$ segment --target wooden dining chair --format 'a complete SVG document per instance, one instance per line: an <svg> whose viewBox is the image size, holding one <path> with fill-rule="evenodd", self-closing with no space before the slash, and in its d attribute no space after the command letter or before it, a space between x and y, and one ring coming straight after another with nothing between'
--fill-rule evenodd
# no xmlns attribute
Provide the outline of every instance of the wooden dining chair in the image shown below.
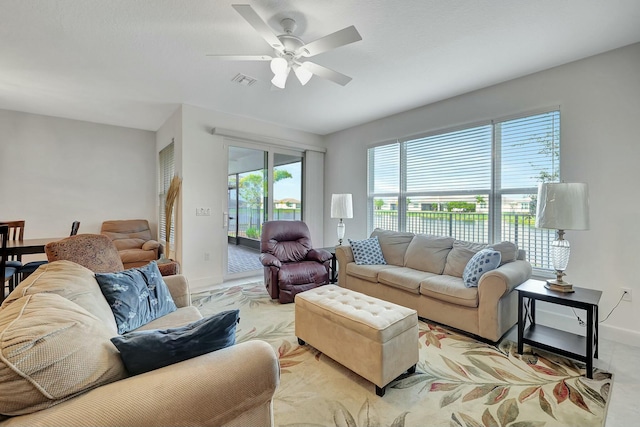
<svg viewBox="0 0 640 427"><path fill-rule="evenodd" d="M80 223L80 221L76 221L78 220L75 221L74 220L72 224L70 236L78 235L77 234L79 229Z"/></svg>
<svg viewBox="0 0 640 427"><path fill-rule="evenodd" d="M7 240L15 241L24 239L24 234L25 220L21 220L17 221L0 221L0 224L8 226L8 236ZM20 268L22 265L21 259L21 255L10 256L7 260L6 265L11 267Z"/></svg>
<svg viewBox="0 0 640 427"><path fill-rule="evenodd" d="M6 295L11 292L12 288L13 277L17 271L15 267L8 267L6 263L8 256L6 250L7 243L9 235L9 227L6 225L0 225L0 276L2 279L2 285L0 295L0 303L4 300Z"/></svg>
<svg viewBox="0 0 640 427"><path fill-rule="evenodd" d="M20 281L25 279L31 274L39 267L44 264L48 264L48 261L45 260L41 261L35 261L27 263L20 267L18 271L19 275L19 279ZM78 221L73 221L71 228L70 236L76 236L79 229L80 222Z"/></svg>

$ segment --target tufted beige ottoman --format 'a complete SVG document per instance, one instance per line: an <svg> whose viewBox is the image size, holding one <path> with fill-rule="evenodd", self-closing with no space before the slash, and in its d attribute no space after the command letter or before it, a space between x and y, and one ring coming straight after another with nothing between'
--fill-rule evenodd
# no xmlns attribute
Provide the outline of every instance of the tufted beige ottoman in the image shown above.
<svg viewBox="0 0 640 427"><path fill-rule="evenodd" d="M308 343L323 353L376 385L376 394L383 397L386 385L406 371L414 372L418 357L418 338L417 311L334 285L326 285L297 294L295 298L295 332L301 345Z"/></svg>

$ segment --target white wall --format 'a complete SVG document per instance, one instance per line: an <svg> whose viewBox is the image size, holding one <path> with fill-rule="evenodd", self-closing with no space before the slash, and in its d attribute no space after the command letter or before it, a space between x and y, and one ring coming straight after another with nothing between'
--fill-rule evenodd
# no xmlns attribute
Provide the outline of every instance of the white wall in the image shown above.
<svg viewBox="0 0 640 427"><path fill-rule="evenodd" d="M223 215L225 211L227 196L227 154L224 148L225 137L211 134L215 127L257 135L264 137L297 142L303 145L316 146L323 149L321 136L281 127L267 123L187 105L182 105L180 119L173 115L157 133L165 140L176 137L176 162L181 164L177 167L183 179L180 203L179 233L181 244L178 249L183 271L193 288L221 283L226 270L224 263L226 248L226 229L223 225ZM322 181L323 168L311 168L315 176L304 176L306 180ZM197 207L212 207L212 216L195 216ZM321 186L319 193L306 195L316 200L322 200L323 196ZM322 225L316 225L318 241L322 239ZM322 215L314 218L322 224ZM165 146L158 140L158 149ZM181 128L177 123L181 121ZM207 261L205 254L209 254Z"/></svg>
<svg viewBox="0 0 640 427"><path fill-rule="evenodd" d="M155 133L146 131L5 110L0 111L0 220L26 220L25 238L69 236L72 220L81 221L80 233L99 233L102 220L143 218L148 219L154 232L157 228L155 192L156 188L155 168L156 164Z"/></svg>
<svg viewBox="0 0 640 427"><path fill-rule="evenodd" d="M572 252L567 274L577 286L603 290L600 306L600 319L604 317L618 301L621 286L631 288L635 298L632 302L623 302L601 328L602 337L640 344L640 280L637 275L640 207L638 184L640 180L640 140L637 123L640 118L640 43L541 72L326 136L327 150L325 166L325 217L329 218L330 197L332 193L354 193L354 219L346 221L346 238L363 238L367 236L366 211L367 174L366 151L370 144L420 132L442 129L559 105L561 109L561 175L566 182L585 182L589 183L591 230L567 232L566 238L571 242ZM561 322L571 329L577 323L569 310L547 308L549 322ZM336 220L329 220L325 221L325 240L329 241L335 234Z"/></svg>

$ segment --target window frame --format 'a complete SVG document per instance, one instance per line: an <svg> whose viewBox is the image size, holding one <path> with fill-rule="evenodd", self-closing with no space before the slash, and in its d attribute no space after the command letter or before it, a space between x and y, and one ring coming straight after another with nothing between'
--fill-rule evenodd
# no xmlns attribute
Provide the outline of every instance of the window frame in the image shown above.
<svg viewBox="0 0 640 427"><path fill-rule="evenodd" d="M166 196L175 172L175 143L173 137L171 142L158 152L159 171L158 176L158 211L159 215L158 220L158 237L161 244L166 245L167 239L170 247L165 247L165 255L168 256L171 250L175 250L175 220L176 210L173 211L173 219L169 239L166 238L165 233L166 224L165 205Z"/></svg>
<svg viewBox="0 0 640 427"><path fill-rule="evenodd" d="M488 228L487 239L489 244L509 239L502 236L503 216L506 211L503 205L503 199L505 195L537 194L537 187L502 188L502 125L507 122L552 113L557 114L557 135L555 126L553 142L557 141L557 154L552 154L553 158L552 164L557 172L557 177L549 182L561 182L561 109L559 105L547 108L534 110L489 120L426 132L418 133L372 144L367 147L367 221L368 233L372 232L375 226L375 200L381 198L397 198L397 231L405 231L407 224L407 199L437 195L444 196L455 196L488 194ZM407 192L407 156L406 149L407 143L421 139L463 131L472 130L484 126L491 126L491 173L489 189L458 190L435 192ZM375 148L393 145L398 144L399 156L398 175L399 183L397 192L375 193L375 171L372 162ZM546 276L552 271L551 267L533 267L538 276ZM548 230L552 241L555 234L555 230ZM527 258L533 255L527 250Z"/></svg>

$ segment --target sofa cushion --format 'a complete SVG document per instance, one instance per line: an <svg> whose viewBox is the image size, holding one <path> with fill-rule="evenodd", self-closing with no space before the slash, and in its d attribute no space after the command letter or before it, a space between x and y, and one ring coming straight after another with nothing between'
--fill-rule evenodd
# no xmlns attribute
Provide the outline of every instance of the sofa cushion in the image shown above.
<svg viewBox="0 0 640 427"><path fill-rule="evenodd" d="M176 363L233 345L235 341L236 326L239 320L239 310L235 309L222 312L196 321L184 326L161 330L148 330L132 332L121 336L116 336L111 339L120 352L127 371L132 375L136 375Z"/></svg>
<svg viewBox="0 0 640 427"><path fill-rule="evenodd" d="M517 246L512 242L506 241L490 245L489 248L490 248L501 253L501 260L500 265L511 262L515 261L518 257L519 253Z"/></svg>
<svg viewBox="0 0 640 427"><path fill-rule="evenodd" d="M129 269L121 272L113 273L96 273L96 279L103 293L113 312L118 328L118 333L122 334L133 330L157 318L172 312L177 308L166 285L163 281L156 262L152 262L142 267Z"/></svg>
<svg viewBox="0 0 640 427"><path fill-rule="evenodd" d="M378 281L378 276L379 272L388 269L399 268L401 267L390 265L358 265L354 262L349 262L346 267L346 271L347 275L352 276L375 283L379 282Z"/></svg>
<svg viewBox="0 0 640 427"><path fill-rule="evenodd" d="M475 253L487 247L486 244L455 240L452 249L447 256L445 267L443 273L444 274L460 278L463 276L463 273L466 266Z"/></svg>
<svg viewBox="0 0 640 427"><path fill-rule="evenodd" d="M500 265L501 252L486 248L479 251L471 258L464 270L463 275L463 282L466 287L477 287L480 279L483 274L495 269Z"/></svg>
<svg viewBox="0 0 640 427"><path fill-rule="evenodd" d="M147 263L156 260L156 252L153 250L131 249L121 250L120 249L119 254L124 265L137 262L142 262Z"/></svg>
<svg viewBox="0 0 640 427"><path fill-rule="evenodd" d="M448 253L451 251L455 239L451 237L421 234L417 234L408 246L405 255L404 266L436 274L442 274L444 269Z"/></svg>
<svg viewBox="0 0 640 427"><path fill-rule="evenodd" d="M44 292L57 294L77 304L101 320L113 335L117 335L117 325L113 314L98 284L92 271L71 261L64 260L51 262L42 266L19 284L2 305L8 304L24 296Z"/></svg>
<svg viewBox="0 0 640 427"><path fill-rule="evenodd" d="M126 371L116 348L110 341L113 332L100 320L78 305L56 294L42 292L20 298L0 309L0 397L0 413L11 416L31 413L52 406L83 391L127 377Z"/></svg>
<svg viewBox="0 0 640 427"><path fill-rule="evenodd" d="M435 275L424 280L420 284L420 293L425 296L455 304L468 307L478 307L479 300L478 295L478 291L476 287L468 288L464 285L462 278L446 275Z"/></svg>
<svg viewBox="0 0 640 427"><path fill-rule="evenodd" d="M372 237L367 239L357 241L349 239L349 242L351 246L355 262L359 265L383 265L387 264L384 257L377 237Z"/></svg>
<svg viewBox="0 0 640 427"><path fill-rule="evenodd" d="M395 269L383 270L378 275L378 281L383 284L401 289L415 294L419 294L420 283L424 280L435 275L434 273L426 272L406 267L400 267Z"/></svg>
<svg viewBox="0 0 640 427"><path fill-rule="evenodd" d="M404 266L404 257L407 249L414 236L413 233L390 231L377 228L371 233L371 237L378 237L378 238L382 252L387 264L390 264L400 266Z"/></svg>

